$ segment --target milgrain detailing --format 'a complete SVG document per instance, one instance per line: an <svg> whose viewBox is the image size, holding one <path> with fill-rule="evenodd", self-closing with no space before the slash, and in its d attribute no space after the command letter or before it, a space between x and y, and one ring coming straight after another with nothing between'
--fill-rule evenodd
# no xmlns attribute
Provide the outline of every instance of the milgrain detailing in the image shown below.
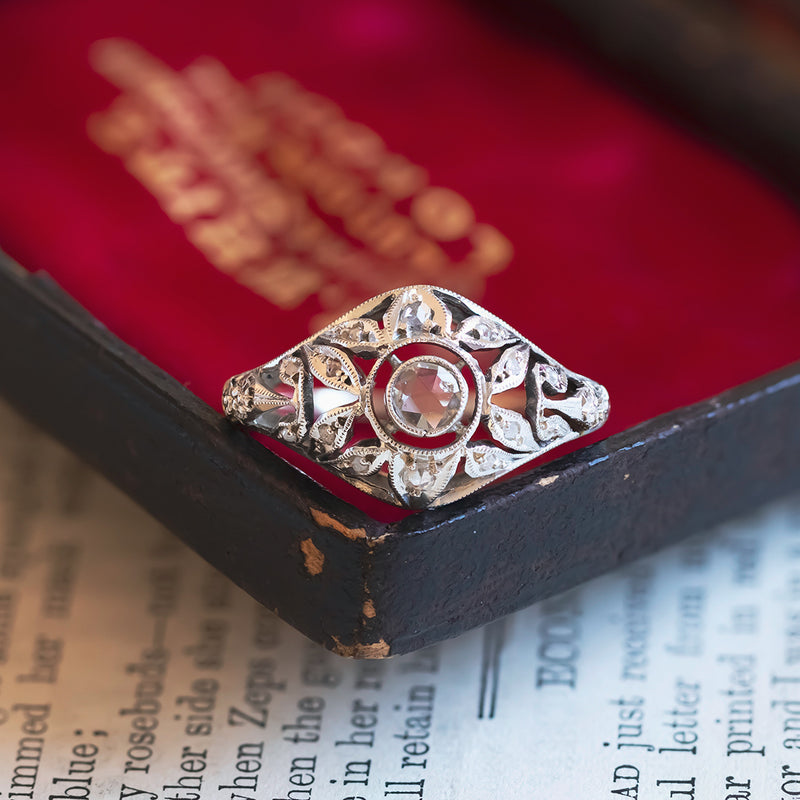
<svg viewBox="0 0 800 800"><path fill-rule="evenodd" d="M387 502L415 509L452 502L554 448L603 425L609 412L608 394L601 385L565 369L516 331L466 298L444 289L415 284L376 296L274 360L230 379L223 389L223 409L232 420L255 427L311 458L360 489Z"/></svg>
<svg viewBox="0 0 800 800"><path fill-rule="evenodd" d="M425 169L388 150L378 134L347 117L334 102L306 90L285 74L268 73L239 84L219 61L203 56L178 73L130 41L112 39L97 41L89 54L93 67L123 92L106 110L92 115L86 124L90 138L105 151L122 158L125 168L154 195L163 209L214 266L283 309L293 309L314 295L323 309L311 322L312 330L324 325L359 299L396 286L398 274L419 282L432 280L473 297L481 297L486 276L505 270L513 254L511 243L494 227L477 221L471 203L453 190L431 185Z"/></svg>

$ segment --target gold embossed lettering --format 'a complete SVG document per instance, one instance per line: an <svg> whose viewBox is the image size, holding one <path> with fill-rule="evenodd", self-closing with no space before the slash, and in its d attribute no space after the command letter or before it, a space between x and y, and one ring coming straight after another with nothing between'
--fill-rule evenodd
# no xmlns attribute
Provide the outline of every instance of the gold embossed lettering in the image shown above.
<svg viewBox="0 0 800 800"><path fill-rule="evenodd" d="M429 186L427 170L390 151L376 131L349 119L332 100L307 91L286 74L269 73L240 84L216 59L201 57L177 73L130 41L105 39L92 46L92 65L123 92L106 110L87 119L87 134L105 151L119 157L211 264L279 307L290 310L315 295L324 309L311 322L312 328L364 297L403 283L430 281L480 298L485 277L505 268L514 253L509 241L492 226L476 222L471 203L451 189Z"/></svg>

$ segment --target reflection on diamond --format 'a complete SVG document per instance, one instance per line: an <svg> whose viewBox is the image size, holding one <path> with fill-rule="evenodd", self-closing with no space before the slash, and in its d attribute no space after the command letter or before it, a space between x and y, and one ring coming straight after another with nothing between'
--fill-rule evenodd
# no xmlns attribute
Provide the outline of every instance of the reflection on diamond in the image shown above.
<svg viewBox="0 0 800 800"><path fill-rule="evenodd" d="M406 468L402 474L408 489L410 493L420 493L429 488L434 483L435 477L426 465L414 465Z"/></svg>
<svg viewBox="0 0 800 800"><path fill-rule="evenodd" d="M405 330L408 335L415 335L424 331L425 323L431 318L433 313L431 309L420 300L414 300L404 307L400 313L400 321Z"/></svg>
<svg viewBox="0 0 800 800"><path fill-rule="evenodd" d="M453 369L433 361L415 360L404 365L399 368L392 382L389 401L397 418L420 435L434 435L446 431L453 423L458 415L462 400L458 379Z"/></svg>

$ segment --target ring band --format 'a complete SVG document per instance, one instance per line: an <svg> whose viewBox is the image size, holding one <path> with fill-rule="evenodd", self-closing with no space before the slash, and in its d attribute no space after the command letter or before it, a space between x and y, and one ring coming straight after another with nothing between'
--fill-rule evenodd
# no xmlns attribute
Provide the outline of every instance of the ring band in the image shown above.
<svg viewBox="0 0 800 800"><path fill-rule="evenodd" d="M228 418L252 427L295 449L365 492L390 503L416 509L447 504L461 498L548 451L602 426L609 414L609 395L602 385L565 369L516 331L479 306L451 290L417 284L381 294L364 303L276 359L227 380L223 391L222 404Z"/></svg>

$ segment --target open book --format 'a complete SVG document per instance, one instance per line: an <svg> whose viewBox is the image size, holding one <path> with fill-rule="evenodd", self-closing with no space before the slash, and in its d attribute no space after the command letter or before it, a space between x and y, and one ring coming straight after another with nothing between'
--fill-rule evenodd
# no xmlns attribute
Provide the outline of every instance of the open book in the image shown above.
<svg viewBox="0 0 800 800"><path fill-rule="evenodd" d="M115 489L0 405L0 791L2 798L173 800L420 800L630 798L786 798L800 796L800 501L795 497L569 593L424 652L382 661L345 661L306 641L204 563Z"/></svg>

